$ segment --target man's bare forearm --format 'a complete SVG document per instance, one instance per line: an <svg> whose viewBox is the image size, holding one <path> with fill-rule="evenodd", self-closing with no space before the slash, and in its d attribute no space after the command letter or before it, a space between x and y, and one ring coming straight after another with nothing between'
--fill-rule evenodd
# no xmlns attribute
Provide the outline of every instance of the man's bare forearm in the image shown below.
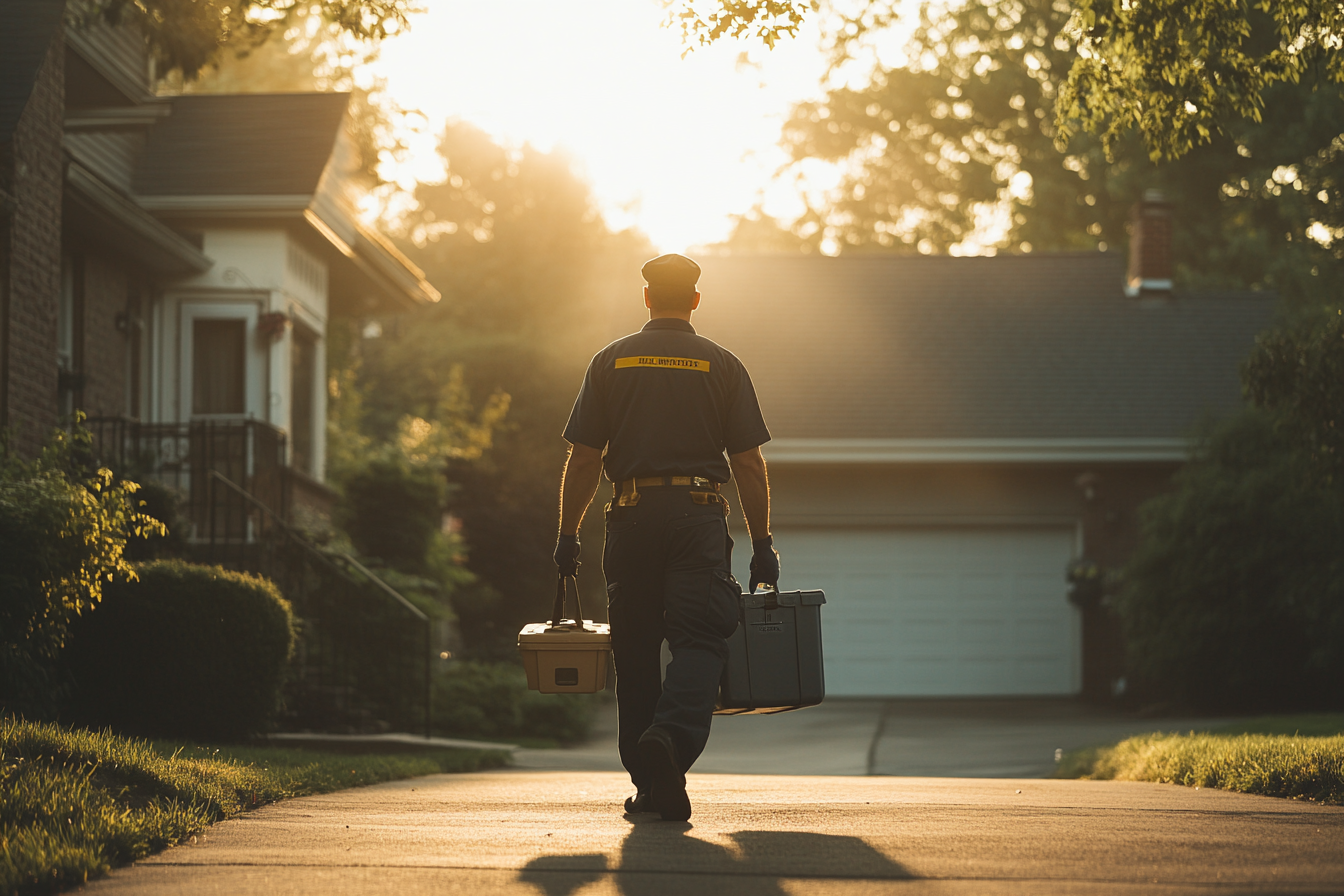
<svg viewBox="0 0 1344 896"><path fill-rule="evenodd" d="M581 444L575 444L571 446L562 477L560 501L560 534L565 535L576 535L586 512L592 501L600 481L602 470L602 451Z"/></svg>
<svg viewBox="0 0 1344 896"><path fill-rule="evenodd" d="M754 541L770 535L770 499L767 468L759 447L729 457L730 464L745 518L749 534Z"/></svg>

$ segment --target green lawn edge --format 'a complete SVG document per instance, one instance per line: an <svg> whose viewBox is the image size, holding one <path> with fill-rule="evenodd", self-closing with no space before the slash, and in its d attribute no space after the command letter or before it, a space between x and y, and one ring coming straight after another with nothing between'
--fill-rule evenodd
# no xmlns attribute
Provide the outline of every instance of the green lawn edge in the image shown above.
<svg viewBox="0 0 1344 896"><path fill-rule="evenodd" d="M348 755L279 747L207 746L155 743L117 735L0 718L0 894L25 896L57 892L184 841L215 822L277 800L444 772L469 772L507 765L508 753L488 750L438 749L412 753Z"/></svg>
<svg viewBox="0 0 1344 896"><path fill-rule="evenodd" d="M1220 789L1230 791L1338 805L1344 803L1344 734L1336 733L1326 736L1305 736L1295 732L1342 731L1344 718L1335 714L1299 717L1265 717L1223 726L1213 732L1158 732L1132 737L1114 744L1086 747L1063 754L1052 777L1097 780L1141 781Z"/></svg>

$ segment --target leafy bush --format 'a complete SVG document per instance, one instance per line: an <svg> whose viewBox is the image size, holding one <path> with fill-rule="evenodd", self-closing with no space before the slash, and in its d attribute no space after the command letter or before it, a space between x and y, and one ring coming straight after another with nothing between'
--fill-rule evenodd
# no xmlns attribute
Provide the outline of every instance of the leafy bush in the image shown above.
<svg viewBox="0 0 1344 896"><path fill-rule="evenodd" d="M1248 396L1256 406L1275 413L1278 426L1312 461L1312 471L1320 483L1344 488L1344 308L1326 308L1302 316L1299 320L1262 335L1243 368L1243 378Z"/></svg>
<svg viewBox="0 0 1344 896"><path fill-rule="evenodd" d="M526 674L517 664L458 661L441 668L434 679L433 716L435 732L440 735L491 738L523 737L552 739L564 743L580 742L588 735L597 699L596 695L545 695L527 689Z"/></svg>
<svg viewBox="0 0 1344 896"><path fill-rule="evenodd" d="M1176 491L1147 503L1142 514L1142 542L1130 565L1117 605L1128 643L1130 669L1147 698L1215 711L1273 710L1344 705L1344 530L1344 503L1335 489L1321 488L1312 471L1316 463L1267 412L1248 411L1212 429L1193 461L1176 476Z"/></svg>
<svg viewBox="0 0 1344 896"><path fill-rule="evenodd" d="M74 436L58 431L51 444L36 461L27 464L6 453L0 466L0 601L0 706L37 717L51 713L58 688L54 668L72 620L99 605L105 585L132 580L136 576L125 555L128 542L163 532L162 524L139 511L136 483L115 480L110 470L84 470L73 457L88 434L76 430Z"/></svg>
<svg viewBox="0 0 1344 896"><path fill-rule="evenodd" d="M295 640L291 609L270 581L246 574L176 561L154 561L138 567L139 580L110 586L99 611L82 619L72 629L66 657L74 688L72 709L79 721L124 732L213 740L239 739L262 730L278 707L280 687Z"/></svg>
<svg viewBox="0 0 1344 896"><path fill-rule="evenodd" d="M181 508L184 497L178 490L151 479L146 479L139 484L135 496L139 512L163 525L164 531L162 536L149 539L132 539L126 544L125 558L134 562L187 556L189 548L187 538L191 523L182 516Z"/></svg>

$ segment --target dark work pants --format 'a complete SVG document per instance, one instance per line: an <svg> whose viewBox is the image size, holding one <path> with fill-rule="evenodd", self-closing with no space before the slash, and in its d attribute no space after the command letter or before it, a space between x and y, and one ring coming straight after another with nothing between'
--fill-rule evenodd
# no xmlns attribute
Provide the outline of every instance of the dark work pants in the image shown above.
<svg viewBox="0 0 1344 896"><path fill-rule="evenodd" d="M727 650L726 638L737 628L740 587L730 572L732 541L728 533L723 504L695 505L686 488L664 487L642 490L636 506L612 506L608 513L602 565L607 583L619 716L619 750L622 761L638 791L650 789L637 755L636 744L647 727L656 726L670 734L683 771L687 771L705 748ZM666 639L673 657L660 683L661 644Z"/></svg>

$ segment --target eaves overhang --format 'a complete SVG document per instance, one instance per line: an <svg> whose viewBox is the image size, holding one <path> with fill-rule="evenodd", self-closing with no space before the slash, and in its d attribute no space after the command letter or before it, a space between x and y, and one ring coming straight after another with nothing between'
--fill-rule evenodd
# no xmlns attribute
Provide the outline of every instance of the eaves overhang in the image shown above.
<svg viewBox="0 0 1344 896"><path fill-rule="evenodd" d="M133 200L116 190L79 163L71 161L67 164L65 199L79 214L69 216L68 223L92 238L113 248L156 272L166 274L188 274L205 272L214 263L192 243L147 212Z"/></svg>
<svg viewBox="0 0 1344 896"><path fill-rule="evenodd" d="M946 464L1181 463L1189 459L1192 443L1189 439L1177 438L937 439L829 439L779 438L761 447L769 464L805 464L822 465L845 464Z"/></svg>
<svg viewBox="0 0 1344 896"><path fill-rule="evenodd" d="M136 197L139 204L160 218L189 220L198 224L204 220L227 221L273 220L306 224L356 269L368 286L399 310L439 302L440 294L424 277L423 272L382 236L358 224L351 215L335 208L335 204L312 194L264 194L180 195L165 194Z"/></svg>

